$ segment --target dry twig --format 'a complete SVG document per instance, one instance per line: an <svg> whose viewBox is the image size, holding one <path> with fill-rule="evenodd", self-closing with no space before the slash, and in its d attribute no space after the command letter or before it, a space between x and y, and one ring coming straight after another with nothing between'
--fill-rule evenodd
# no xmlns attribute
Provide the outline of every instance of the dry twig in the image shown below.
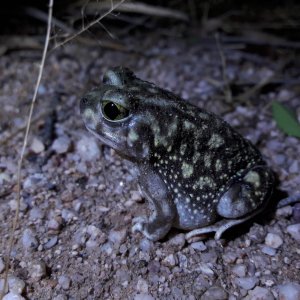
<svg viewBox="0 0 300 300"><path fill-rule="evenodd" d="M20 158L18 162L17 177L17 205L13 222L12 230L10 236L9 240L7 253L6 258L6 266L4 278L3 290L1 291L0 298L2 300L4 296L7 284L8 279L8 275L10 263L10 259L12 248L14 243L14 239L15 231L17 227L20 207L21 187L21 171L23 163L25 151L27 146L30 127L34 108L36 101L38 90L40 84L45 63L46 56L48 48L50 36L51 28L52 17L53 7L53 0L49 0L48 18L46 38L45 41L43 53L42 57L38 76L35 88L33 97L31 103L30 110L27 123L23 144L21 151Z"/></svg>

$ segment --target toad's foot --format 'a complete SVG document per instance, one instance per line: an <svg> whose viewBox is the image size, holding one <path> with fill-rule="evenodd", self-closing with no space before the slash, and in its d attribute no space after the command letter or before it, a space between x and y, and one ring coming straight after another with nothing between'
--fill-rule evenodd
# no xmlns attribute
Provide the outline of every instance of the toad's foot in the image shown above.
<svg viewBox="0 0 300 300"><path fill-rule="evenodd" d="M237 225L245 222L261 212L264 208L263 206L262 208L255 212L245 217L240 219L226 220L222 220L213 225L193 230L190 232L186 234L186 239L188 242L192 240L192 238L197 237L199 237L199 239L204 239L200 237L202 236L211 233L215 232L214 240L219 240L225 231L229 230L228 229Z"/></svg>

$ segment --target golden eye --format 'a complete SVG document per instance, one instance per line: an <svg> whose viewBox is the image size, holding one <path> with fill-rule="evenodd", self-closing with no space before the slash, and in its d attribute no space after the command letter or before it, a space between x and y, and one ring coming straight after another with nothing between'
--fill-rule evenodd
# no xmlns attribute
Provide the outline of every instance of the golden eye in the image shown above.
<svg viewBox="0 0 300 300"><path fill-rule="evenodd" d="M102 104L102 111L105 118L111 121L116 121L124 119L129 115L129 111L125 108L117 103L115 103L111 101L103 101Z"/></svg>

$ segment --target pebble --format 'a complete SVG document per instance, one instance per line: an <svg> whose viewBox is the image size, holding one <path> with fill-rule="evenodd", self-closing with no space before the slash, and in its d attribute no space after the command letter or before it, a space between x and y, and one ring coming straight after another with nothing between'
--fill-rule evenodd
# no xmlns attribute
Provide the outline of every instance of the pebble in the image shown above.
<svg viewBox="0 0 300 300"><path fill-rule="evenodd" d="M263 246L261 249L262 252L270 256L275 256L276 254L276 249L273 248L268 246Z"/></svg>
<svg viewBox="0 0 300 300"><path fill-rule="evenodd" d="M298 242L300 242L300 223L298 224L289 225L287 228L287 232Z"/></svg>
<svg viewBox="0 0 300 300"><path fill-rule="evenodd" d="M300 284L296 283L285 283L287 284L280 285L278 286L279 294L279 299L282 300L291 300L300 299Z"/></svg>
<svg viewBox="0 0 300 300"><path fill-rule="evenodd" d="M67 300L67 297L64 295L58 295L54 297L53 300Z"/></svg>
<svg viewBox="0 0 300 300"><path fill-rule="evenodd" d="M41 209L37 207L33 207L30 211L29 215L29 219L33 221L40 219L42 219L44 217L44 213Z"/></svg>
<svg viewBox="0 0 300 300"><path fill-rule="evenodd" d="M169 255L162 260L162 264L169 267L175 267L173 266L177 265L178 261L177 257L173 254L171 254Z"/></svg>
<svg viewBox="0 0 300 300"><path fill-rule="evenodd" d="M293 220L297 223L299 223L300 221L300 203L297 203L293 208Z"/></svg>
<svg viewBox="0 0 300 300"><path fill-rule="evenodd" d="M3 260L0 256L0 275L5 269L5 265Z"/></svg>
<svg viewBox="0 0 300 300"><path fill-rule="evenodd" d="M141 293L146 294L148 293L148 283L143 279L139 279L137 283L136 290Z"/></svg>
<svg viewBox="0 0 300 300"><path fill-rule="evenodd" d="M252 290L249 291L247 296L243 299L246 300L274 300L274 296L273 295L268 289L257 286Z"/></svg>
<svg viewBox="0 0 300 300"><path fill-rule="evenodd" d="M239 277L244 277L246 276L246 272L247 270L245 265L239 264L237 265L235 265L232 269L232 273Z"/></svg>
<svg viewBox="0 0 300 300"><path fill-rule="evenodd" d="M10 292L4 296L3 299L4 300L25 300L25 298L18 294L17 294Z"/></svg>
<svg viewBox="0 0 300 300"><path fill-rule="evenodd" d="M277 249L283 244L283 240L282 239L279 235L272 233L268 233L265 239L265 243L266 245L275 249Z"/></svg>
<svg viewBox="0 0 300 300"><path fill-rule="evenodd" d="M153 248L154 245L152 241L148 240L147 238L143 238L140 242L140 245L139 246L142 252L146 252L146 253L150 252Z"/></svg>
<svg viewBox="0 0 300 300"><path fill-rule="evenodd" d="M201 241L197 242L195 242L191 244L191 246L194 250L201 251L205 251L207 248L205 244Z"/></svg>
<svg viewBox="0 0 300 300"><path fill-rule="evenodd" d="M42 261L35 261L30 264L29 265L29 275L32 279L39 280L44 277L46 276L46 264Z"/></svg>
<svg viewBox="0 0 300 300"><path fill-rule="evenodd" d="M155 298L149 294L138 294L134 296L134 300L155 300Z"/></svg>
<svg viewBox="0 0 300 300"><path fill-rule="evenodd" d="M9 276L8 281L8 283L9 291L16 294L22 294L25 288L25 282L22 280L14 276Z"/></svg>
<svg viewBox="0 0 300 300"><path fill-rule="evenodd" d="M37 239L33 230L29 228L28 228L24 230L22 238L22 243L25 250L29 250L30 251L38 249L39 243Z"/></svg>
<svg viewBox="0 0 300 300"><path fill-rule="evenodd" d="M94 162L94 161L99 159L100 157L100 152L99 147L94 137L87 137L87 136L82 138L77 142L76 146L76 150L79 155L83 161L90 161Z"/></svg>
<svg viewBox="0 0 300 300"><path fill-rule="evenodd" d="M200 299L203 300L224 300L228 299L228 296L226 292L223 288L216 286L212 286L202 295Z"/></svg>
<svg viewBox="0 0 300 300"><path fill-rule="evenodd" d="M214 274L213 270L210 268L208 264L201 262L200 262L199 266L199 270L204 274L209 276L213 276Z"/></svg>
<svg viewBox="0 0 300 300"><path fill-rule="evenodd" d="M172 238L168 241L168 246L172 247L170 248L175 248L177 250L181 250L184 246L186 242L185 235L183 234L178 234Z"/></svg>
<svg viewBox="0 0 300 300"><path fill-rule="evenodd" d="M62 275L58 278L58 282L60 285L64 290L68 290L70 288L71 284L71 280L68 276Z"/></svg>
<svg viewBox="0 0 300 300"><path fill-rule="evenodd" d="M119 245L125 241L127 234L126 228L121 230L111 230L108 237L109 241L110 241L114 244Z"/></svg>
<svg viewBox="0 0 300 300"><path fill-rule="evenodd" d="M258 281L259 280L255 277L245 277L243 278L235 278L235 283L240 287L243 289L248 290L250 290L254 288Z"/></svg>
<svg viewBox="0 0 300 300"><path fill-rule="evenodd" d="M293 212L293 210L291 206L287 206L280 208L276 210L276 217L280 218L285 217L283 218L287 218L291 216Z"/></svg>
<svg viewBox="0 0 300 300"><path fill-rule="evenodd" d="M299 162L296 160L295 159L289 168L289 173L294 174L300 173L299 172Z"/></svg>
<svg viewBox="0 0 300 300"><path fill-rule="evenodd" d="M58 236L54 236L52 237L44 244L44 248L46 249L50 249L57 244L58 240Z"/></svg>
<svg viewBox="0 0 300 300"><path fill-rule="evenodd" d="M231 252L226 252L222 257L224 262L228 264L230 264L234 263L237 259L237 253Z"/></svg>
<svg viewBox="0 0 300 300"><path fill-rule="evenodd" d="M45 150L45 146L41 140L35 137L34 139L33 137L33 140L31 144L30 149L33 153L38 154L44 151Z"/></svg>
<svg viewBox="0 0 300 300"><path fill-rule="evenodd" d="M49 220L47 226L49 231L50 230L57 231L59 230L61 226L61 222L60 222L56 219L54 218Z"/></svg>
<svg viewBox="0 0 300 300"><path fill-rule="evenodd" d="M54 141L52 145L52 149L58 154L62 154L67 153L71 146L71 141L69 137L64 135L65 136L61 136L54 140Z"/></svg>

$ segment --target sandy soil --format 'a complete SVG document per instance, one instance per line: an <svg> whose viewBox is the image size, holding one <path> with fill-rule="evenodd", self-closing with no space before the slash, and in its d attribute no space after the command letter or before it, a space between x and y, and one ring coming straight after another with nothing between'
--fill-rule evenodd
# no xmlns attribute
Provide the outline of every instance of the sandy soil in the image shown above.
<svg viewBox="0 0 300 300"><path fill-rule="evenodd" d="M276 56L267 57L223 47L227 65L226 74L232 85L233 99L225 98L220 54L214 43L208 44L195 36L182 38L145 32L139 32L120 41L128 51L118 51L96 46L69 45L54 52L48 57L35 111L22 177L22 199L19 225L16 233L17 241L13 248L10 272L10 289L21 299L136 299L279 299L293 299L290 295L300 296L300 206L289 207L276 211L270 210L243 226L230 230L219 243L211 238L189 244L185 242L184 233L172 230L164 241L154 243L131 231L131 219L146 212L146 207L136 185L136 174L132 165L119 157L109 148L99 143L87 132L79 115L79 98L85 91L99 84L104 71L113 66L122 65L129 67L142 78L177 93L197 105L220 115L261 150L269 164L278 175L280 189L292 195L300 192L299 161L300 140L283 134L272 119L270 102L276 100L287 105L300 116L300 99L295 88L284 83L270 84L259 93L249 97L240 96L269 75L278 76L277 63L287 55L283 50ZM37 74L40 51L24 50L8 53L0 57L0 229L1 233L0 254L0 275L3 279L3 263L16 203L16 168L31 99ZM293 75L299 66L291 63L280 74L280 80ZM272 201L281 196L277 192Z"/></svg>

